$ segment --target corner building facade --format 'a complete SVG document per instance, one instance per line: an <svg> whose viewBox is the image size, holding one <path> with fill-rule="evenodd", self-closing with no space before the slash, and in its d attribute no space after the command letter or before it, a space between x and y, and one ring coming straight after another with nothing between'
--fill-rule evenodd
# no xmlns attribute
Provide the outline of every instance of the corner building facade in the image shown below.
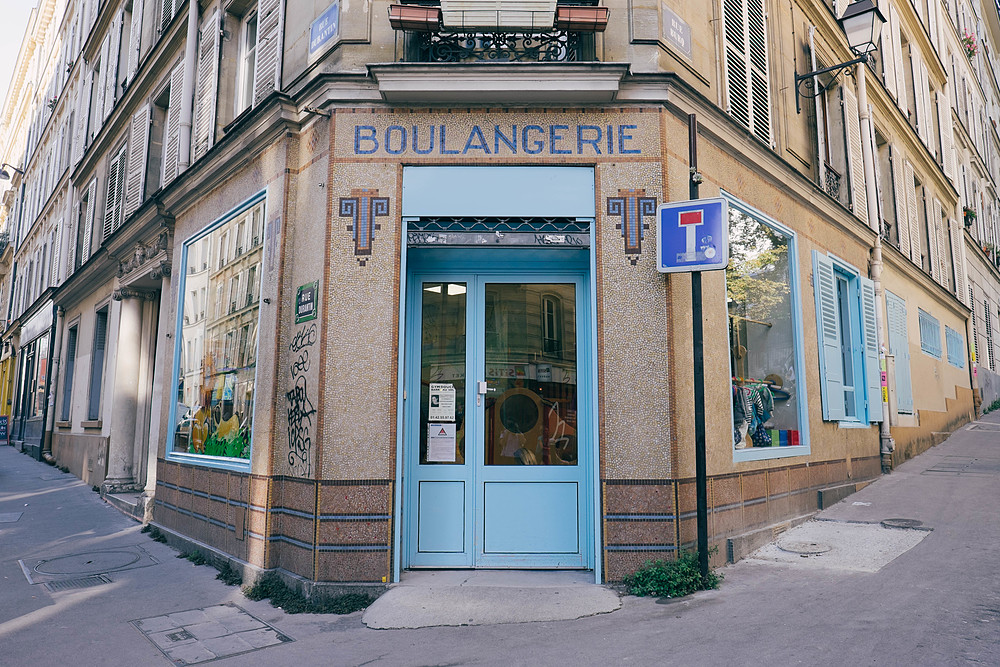
<svg viewBox="0 0 1000 667"><path fill-rule="evenodd" d="M76 257L46 297L65 310L55 324L55 459L92 460L81 448L102 446L115 466L87 474L143 493L138 510L170 537L254 573L272 569L308 590L385 585L407 568L572 568L592 571L596 581L618 581L648 560L673 557L696 544L691 277L657 272L657 205L689 198L689 115L696 115L700 195L727 201L731 266L703 277L709 532L717 564L738 558L788 525L879 476L884 467L924 450L975 415L966 265L978 244L961 220L960 166L946 97L934 114L922 88L947 90L948 72L938 65L907 98L892 39L901 31L919 64L953 43L949 13L935 11L935 41L921 29L930 17L901 2L880 52L894 55L865 67L869 108L859 105L859 75L823 82L820 95L797 99L793 75L852 58L836 21L842 3L713 2L709 14L684 2L606 2L608 24L560 22L561 1L539 31L495 12L472 28L456 25L444 2L429 24L402 20L410 4L346 10L341 3L193 2L103 4L95 25L102 31L140 13L134 78L101 109L107 125L81 147L64 184L83 224L65 227ZM119 332L102 362L115 370L103 387L74 346L109 329ZM862 136L870 137L878 188L865 188ZM884 386L895 452L879 441ZM87 66L104 55L101 39L86 40ZM977 274L984 284L998 282L995 266ZM880 271L871 266L877 238L882 247ZM100 75L81 68L71 81Z"/></svg>

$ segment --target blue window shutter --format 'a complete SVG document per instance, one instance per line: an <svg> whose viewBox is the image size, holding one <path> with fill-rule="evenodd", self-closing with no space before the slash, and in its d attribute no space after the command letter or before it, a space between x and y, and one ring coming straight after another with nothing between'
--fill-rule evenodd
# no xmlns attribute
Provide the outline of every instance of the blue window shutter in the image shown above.
<svg viewBox="0 0 1000 667"><path fill-rule="evenodd" d="M836 293L836 286L832 261L814 250L813 254L814 284L817 320L817 335L819 346L819 360L822 395L823 420L840 420L846 418L845 399L843 381L843 364L841 348L839 314Z"/></svg>
<svg viewBox="0 0 1000 667"><path fill-rule="evenodd" d="M945 334L948 363L959 368L964 368L966 351L962 334L946 325Z"/></svg>
<svg viewBox="0 0 1000 667"><path fill-rule="evenodd" d="M886 296L887 323L890 353L894 355L896 398L897 412L913 413L913 406L910 367L909 340L907 334L907 313L905 303L901 298L887 291Z"/></svg>
<svg viewBox="0 0 1000 667"><path fill-rule="evenodd" d="M925 311L918 308L918 319L920 330L920 339L922 351L937 359L942 359L941 332L940 322L934 317Z"/></svg>
<svg viewBox="0 0 1000 667"><path fill-rule="evenodd" d="M867 400L868 422L882 422L882 410L881 381L878 350L879 344L877 333L874 282L865 277L859 275L864 343L865 374L867 389Z"/></svg>

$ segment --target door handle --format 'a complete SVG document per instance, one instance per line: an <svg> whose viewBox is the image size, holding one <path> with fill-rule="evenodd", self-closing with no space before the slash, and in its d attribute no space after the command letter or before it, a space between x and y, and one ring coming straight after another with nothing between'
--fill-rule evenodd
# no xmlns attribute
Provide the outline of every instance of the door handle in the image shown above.
<svg viewBox="0 0 1000 667"><path fill-rule="evenodd" d="M486 395L486 393L498 391L495 387L489 387L487 381L478 381L477 386L477 391L476 402L477 406L481 406L482 402L482 397Z"/></svg>

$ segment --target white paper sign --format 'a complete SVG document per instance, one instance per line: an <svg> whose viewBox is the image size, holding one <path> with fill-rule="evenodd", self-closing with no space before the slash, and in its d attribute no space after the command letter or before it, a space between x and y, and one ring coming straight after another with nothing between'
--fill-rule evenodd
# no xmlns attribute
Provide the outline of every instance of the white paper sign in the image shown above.
<svg viewBox="0 0 1000 667"><path fill-rule="evenodd" d="M456 390L454 385L449 383L430 383L430 391L428 421L451 422L455 422L456 402Z"/></svg>
<svg viewBox="0 0 1000 667"><path fill-rule="evenodd" d="M454 463L456 459L456 425L452 423L428 423L427 452L426 461L431 462L439 462Z"/></svg>

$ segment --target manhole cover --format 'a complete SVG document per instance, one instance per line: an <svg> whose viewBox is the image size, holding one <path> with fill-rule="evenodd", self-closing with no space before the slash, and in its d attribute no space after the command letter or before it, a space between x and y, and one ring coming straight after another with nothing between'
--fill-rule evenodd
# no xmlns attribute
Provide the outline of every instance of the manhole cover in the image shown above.
<svg viewBox="0 0 1000 667"><path fill-rule="evenodd" d="M127 551L100 551L69 555L39 562L33 569L38 573L54 575L83 574L91 574L108 572L128 567L140 559L140 555L136 553Z"/></svg>
<svg viewBox="0 0 1000 667"><path fill-rule="evenodd" d="M818 555L830 551L832 547L824 543L804 541L782 541L777 544L778 548L783 551L803 555Z"/></svg>
<svg viewBox="0 0 1000 667"><path fill-rule="evenodd" d="M913 519L899 518L890 518L880 522L883 527L890 528L913 529L922 526L922 521Z"/></svg>

